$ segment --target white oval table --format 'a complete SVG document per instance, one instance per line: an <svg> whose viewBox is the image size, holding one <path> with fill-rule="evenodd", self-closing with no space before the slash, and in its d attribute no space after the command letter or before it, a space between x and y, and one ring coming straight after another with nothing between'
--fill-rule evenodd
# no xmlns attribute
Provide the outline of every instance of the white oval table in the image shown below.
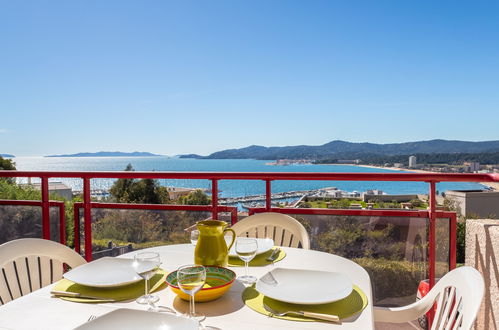
<svg viewBox="0 0 499 330"><path fill-rule="evenodd" d="M351 318L342 320L341 324L322 322L297 322L272 318L258 313L245 306L241 297L244 285L236 280L228 293L219 299L211 302L201 303L196 303L196 311L207 316L203 324L220 328L225 330L230 329L260 329L264 330L269 329L374 329L371 285L369 275L361 266L347 259L334 255L318 251L289 248L283 248L288 255L274 266L256 267L250 267L250 274L259 277L275 267L343 272L368 296L368 306L359 314ZM92 314L98 316L120 307L139 309L147 308L133 301L101 304L87 304L70 302L50 297L51 285L8 303L0 307L0 329L71 329L85 323ZM175 270L181 265L193 263L194 246L186 244L156 247L143 250L159 252L163 263L162 267L169 272ZM160 298L158 305L172 307L181 312L186 312L189 307L188 302L181 301L169 288L156 293ZM238 275L242 275L245 267L231 267ZM131 258L137 251L120 256L124 258Z"/></svg>

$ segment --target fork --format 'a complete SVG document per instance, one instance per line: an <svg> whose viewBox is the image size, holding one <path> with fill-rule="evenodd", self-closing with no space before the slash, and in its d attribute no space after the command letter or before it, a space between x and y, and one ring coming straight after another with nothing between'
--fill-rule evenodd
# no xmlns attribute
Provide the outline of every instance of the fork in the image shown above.
<svg viewBox="0 0 499 330"><path fill-rule="evenodd" d="M289 314L295 314L311 318L319 319L329 321L335 322L339 322L340 321L339 316L320 313L316 313L303 311L278 311L273 309L269 306L264 303L263 302L263 306L267 311L271 313L270 317L277 316L283 316Z"/></svg>

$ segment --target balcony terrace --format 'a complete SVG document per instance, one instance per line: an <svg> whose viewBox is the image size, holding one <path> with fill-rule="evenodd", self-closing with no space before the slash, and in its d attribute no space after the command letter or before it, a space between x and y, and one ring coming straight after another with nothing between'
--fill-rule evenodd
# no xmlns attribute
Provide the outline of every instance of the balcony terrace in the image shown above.
<svg viewBox="0 0 499 330"><path fill-rule="evenodd" d="M386 306L399 306L414 302L420 281L427 279L431 288L437 279L456 266L456 213L437 208L436 193L436 184L440 182L499 182L499 174L391 173L261 173L221 172L64 172L0 171L0 178L41 178L41 200L0 200L0 221L6 223L17 221L7 240L24 237L38 237L59 241L72 247L89 261L97 254L98 241L116 240L123 243L138 244L142 247L177 243L190 241L185 230L197 221L208 218L227 220L233 224L239 220L237 207L219 205L219 180L262 180L265 184L265 207L250 208L249 213L276 212L290 215L302 223L309 233L313 249L336 254L352 259L364 267L370 274L373 285L374 304ZM428 183L429 208L424 210L396 209L352 209L273 207L271 201L272 183L279 180L381 181L422 182ZM211 184L211 205L150 204L134 204L96 201L91 198L91 180L96 179L170 179L209 180ZM49 179L74 178L81 179L83 188L82 199L69 202L49 200ZM119 232L129 231L140 236L128 242L115 235ZM34 222L23 222L22 217L12 218L20 210L28 210Z"/></svg>

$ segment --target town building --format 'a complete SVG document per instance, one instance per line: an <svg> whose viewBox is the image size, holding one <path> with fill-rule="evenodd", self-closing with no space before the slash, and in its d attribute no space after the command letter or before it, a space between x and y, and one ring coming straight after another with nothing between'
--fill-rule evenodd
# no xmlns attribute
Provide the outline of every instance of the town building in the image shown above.
<svg viewBox="0 0 499 330"><path fill-rule="evenodd" d="M358 164L360 163L360 159L340 159L336 161L338 162L336 163L341 164Z"/></svg>
<svg viewBox="0 0 499 330"><path fill-rule="evenodd" d="M480 169L480 163L478 162L464 162L463 164L465 167L467 172L469 172L474 173L479 171Z"/></svg>
<svg viewBox="0 0 499 330"><path fill-rule="evenodd" d="M499 191L475 190L452 190L444 192L446 197L453 202L458 213L468 218L472 217L494 219L499 219Z"/></svg>
<svg viewBox="0 0 499 330"><path fill-rule="evenodd" d="M177 200L179 197L188 195L190 193L196 190L197 189L192 188L174 187L167 187L167 191L169 195L170 200Z"/></svg>
<svg viewBox="0 0 499 330"><path fill-rule="evenodd" d="M416 156L410 156L409 159L409 168L415 168L417 165L417 160Z"/></svg>
<svg viewBox="0 0 499 330"><path fill-rule="evenodd" d="M65 184L61 182L49 182L49 194L54 194L64 198L67 200L72 200L73 194L72 189ZM41 190L41 183L31 183L31 180L28 180L28 184L22 185L23 186L30 186L35 189L37 190Z"/></svg>

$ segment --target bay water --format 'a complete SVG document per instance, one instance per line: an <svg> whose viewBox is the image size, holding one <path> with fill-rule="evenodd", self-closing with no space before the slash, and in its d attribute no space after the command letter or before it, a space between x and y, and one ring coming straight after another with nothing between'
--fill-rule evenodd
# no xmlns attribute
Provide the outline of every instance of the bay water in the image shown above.
<svg viewBox="0 0 499 330"><path fill-rule="evenodd" d="M397 170L381 169L350 165L310 165L300 164L284 166L266 165L273 161L245 159L185 159L165 157L15 157L14 161L18 170L35 171L119 171L124 170L127 164L131 164L136 171L189 171L200 172L204 171L225 172L305 172L370 173L374 172L401 173ZM372 181L304 181L286 180L286 181L272 181L272 193L318 189L328 187L334 187L349 192L356 191L361 192L371 189L378 189L390 194L428 194L429 184L422 182L394 182ZM220 197L233 197L265 194L265 182L261 180L221 180L219 183ZM161 185L179 187L210 189L212 183L208 180L159 180ZM437 183L437 189L441 192L447 190L480 189L484 187L477 183L463 183ZM64 182L74 190L82 190L82 180L77 178L56 178L49 180ZM90 188L107 190L115 180L111 179L92 179ZM23 177L20 182L26 181ZM36 182L36 178L31 181Z"/></svg>

